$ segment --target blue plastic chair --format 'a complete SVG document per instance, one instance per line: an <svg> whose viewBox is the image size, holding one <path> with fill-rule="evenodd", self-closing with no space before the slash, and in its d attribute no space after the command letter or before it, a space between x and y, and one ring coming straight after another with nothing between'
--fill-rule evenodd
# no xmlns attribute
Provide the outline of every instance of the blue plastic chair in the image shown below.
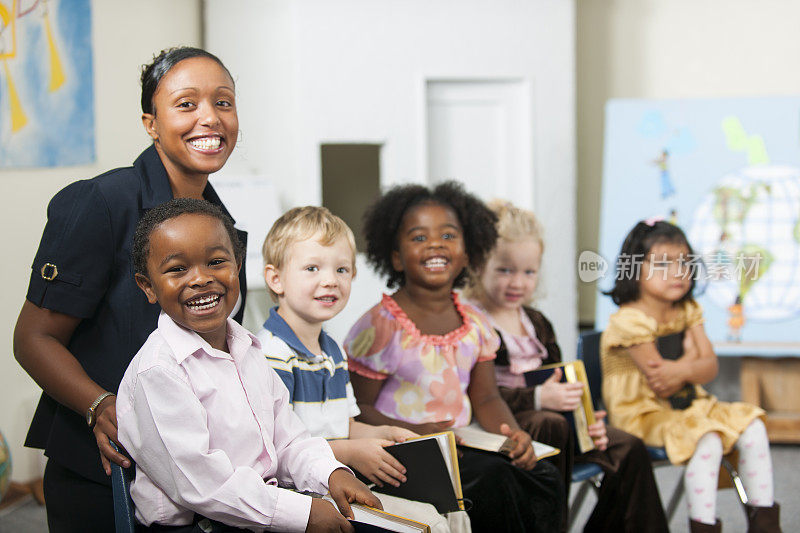
<svg viewBox="0 0 800 533"><path fill-rule="evenodd" d="M586 370L593 404L596 409L604 409L604 404L602 398L602 370L600 360L600 345L601 331L593 331L580 334L577 358L583 360ZM670 522L684 493L684 486L683 475L679 475L679 480L673 491L665 512L668 521ZM664 448L646 446L654 469L660 467L672 465L668 459Z"/></svg>
<svg viewBox="0 0 800 533"><path fill-rule="evenodd" d="M600 345L601 331L592 331L580 334L578 346L578 358L582 360L586 369L593 403L596 409L603 409L602 392L602 372L600 360ZM685 491L683 474L681 474L667 505L665 512L668 521L671 521ZM743 506L747 504L748 499L742 483L737 471L727 459L723 458L722 465L727 471L731 478L734 487ZM660 467L673 466L667 456L665 448L646 446L654 469Z"/></svg>
<svg viewBox="0 0 800 533"><path fill-rule="evenodd" d="M599 465L592 463L581 463L573 465L571 480L572 483L581 483L569 507L568 518L567 531L569 531L573 524L590 488L594 489L596 493L599 491L602 480L603 472Z"/></svg>
<svg viewBox="0 0 800 533"><path fill-rule="evenodd" d="M136 524L134 516L134 506L130 496L129 485L129 481L123 468L115 463L111 463L111 472L115 522L115 533L135 533L136 529ZM116 451L120 451L113 441L109 441L111 445Z"/></svg>

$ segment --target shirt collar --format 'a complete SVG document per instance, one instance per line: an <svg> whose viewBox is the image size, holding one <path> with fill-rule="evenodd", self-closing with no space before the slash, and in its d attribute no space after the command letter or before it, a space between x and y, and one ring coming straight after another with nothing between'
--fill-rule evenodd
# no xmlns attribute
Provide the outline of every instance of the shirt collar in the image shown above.
<svg viewBox="0 0 800 533"><path fill-rule="evenodd" d="M251 346L261 350L261 345L257 338L246 329L230 318L227 319L227 334L229 354L213 348L197 333L181 326L161 310L158 321L158 329L169 346L177 363L181 364L184 360L201 350L210 356L236 359L237 354L244 353Z"/></svg>
<svg viewBox="0 0 800 533"><path fill-rule="evenodd" d="M156 150L155 145L151 144L148 148L141 153L134 163L134 167L138 170L142 180L142 209L150 209L172 199L173 195L167 172ZM203 192L203 198L213 204L221 208L232 220L235 225L235 221L222 202L212 185L208 182Z"/></svg>
<svg viewBox="0 0 800 533"><path fill-rule="evenodd" d="M155 148L153 143L134 161L134 167L137 169L142 181L142 207L145 209L150 209L173 198L173 196L166 170Z"/></svg>
<svg viewBox="0 0 800 533"><path fill-rule="evenodd" d="M306 346L301 342L295 333L282 317L278 313L278 305L271 309L268 317L263 326L267 330L287 344L293 351L310 359L316 359L318 356L310 352ZM319 338L319 343L321 348L324 353L333 358L336 363L344 359L337 343L322 329Z"/></svg>

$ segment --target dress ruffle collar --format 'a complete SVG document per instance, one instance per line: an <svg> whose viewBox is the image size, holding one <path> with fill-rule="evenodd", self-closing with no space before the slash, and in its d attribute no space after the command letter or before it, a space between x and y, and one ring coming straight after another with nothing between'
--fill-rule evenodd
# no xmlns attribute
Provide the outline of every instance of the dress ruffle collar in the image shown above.
<svg viewBox="0 0 800 533"><path fill-rule="evenodd" d="M382 298L382 304L392 315L398 322L404 330L416 340L420 340L427 344L441 346L450 345L454 346L465 336L470 332L472 326L457 293L451 291L451 297L456 310L462 321L462 325L456 329L449 332L443 335L434 335L422 334L414 323L397 303L391 295L384 294Z"/></svg>

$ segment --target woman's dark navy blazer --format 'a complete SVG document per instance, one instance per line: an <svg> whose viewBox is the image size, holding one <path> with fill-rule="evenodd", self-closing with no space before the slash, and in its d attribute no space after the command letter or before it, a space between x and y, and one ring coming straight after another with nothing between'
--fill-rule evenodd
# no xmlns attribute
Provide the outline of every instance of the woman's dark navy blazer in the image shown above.
<svg viewBox="0 0 800 533"><path fill-rule="evenodd" d="M73 334L67 347L80 363L90 378L106 390L116 392L128 364L156 326L160 309L157 304L150 304L135 282L131 251L136 224L146 211L173 198L166 170L152 144L137 158L132 167L119 168L93 178L72 183L55 195L48 207L48 218L34 262L26 298L35 305L82 319ZM43 392L27 436L25 446L44 449L49 459L89 479L110 485L110 481L103 471L95 438L84 417L59 403ZM203 194L204 198L226 210L212 186L208 183ZM241 323L246 286L245 271L243 267L240 274L242 304L235 318ZM238 231L240 239L246 244L246 232Z"/></svg>

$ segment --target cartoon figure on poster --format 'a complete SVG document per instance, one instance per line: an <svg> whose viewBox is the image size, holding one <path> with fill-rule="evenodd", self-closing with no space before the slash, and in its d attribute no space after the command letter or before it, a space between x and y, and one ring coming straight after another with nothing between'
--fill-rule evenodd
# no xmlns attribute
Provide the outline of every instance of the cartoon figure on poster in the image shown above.
<svg viewBox="0 0 800 533"><path fill-rule="evenodd" d="M668 198L674 194L675 190L670 177L669 166L669 154L668 150L664 149L659 157L654 162L660 170L661 196L662 199Z"/></svg>
<svg viewBox="0 0 800 533"><path fill-rule="evenodd" d="M91 21L89 0L0 0L0 167L58 166L90 163L95 159L94 142L93 79L91 44ZM63 138L67 130L70 138Z"/></svg>
<svg viewBox="0 0 800 533"><path fill-rule="evenodd" d="M666 215L671 223L681 222L698 257L700 284L706 286L700 300L706 310L706 323L715 342L776 343L796 342L791 333L800 327L800 125L800 97L659 101L647 100L614 100L608 106L600 254L611 261L628 225L657 214ZM597 304L597 326L603 328L612 309L604 297ZM613 280L603 279L600 288L611 285Z"/></svg>

